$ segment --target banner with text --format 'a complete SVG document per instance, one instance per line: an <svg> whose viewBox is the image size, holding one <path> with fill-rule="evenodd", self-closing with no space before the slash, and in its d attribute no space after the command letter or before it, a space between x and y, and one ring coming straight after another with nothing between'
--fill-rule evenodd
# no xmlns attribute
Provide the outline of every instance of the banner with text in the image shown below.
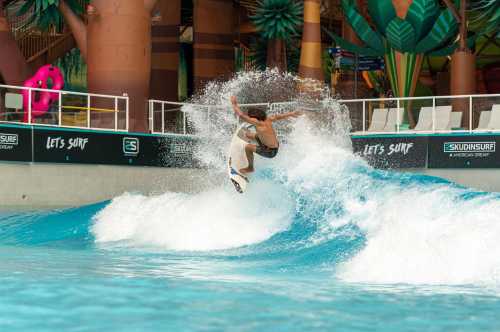
<svg viewBox="0 0 500 332"><path fill-rule="evenodd" d="M29 127L25 128L6 126L0 126L0 160L9 161L15 161L32 162L32 129Z"/></svg>
<svg viewBox="0 0 500 332"><path fill-rule="evenodd" d="M421 168L426 167L427 155L427 137L357 137L352 139L354 152L364 158L372 166L378 168L390 169L407 168Z"/></svg>
<svg viewBox="0 0 500 332"><path fill-rule="evenodd" d="M499 136L487 135L481 135L479 136L438 136L429 138L429 168L500 168L500 154L497 150L497 145L500 141Z"/></svg>

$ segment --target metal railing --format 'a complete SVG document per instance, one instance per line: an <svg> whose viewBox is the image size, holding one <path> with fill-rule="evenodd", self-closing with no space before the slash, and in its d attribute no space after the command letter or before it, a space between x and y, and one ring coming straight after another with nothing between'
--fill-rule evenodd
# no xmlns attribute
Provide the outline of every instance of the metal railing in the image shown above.
<svg viewBox="0 0 500 332"><path fill-rule="evenodd" d="M189 108L191 111L205 113L204 118L209 130L212 123L216 121L217 112L223 112L232 114L232 110L231 105L210 105L190 103L174 102L158 100L149 100L149 124L150 132L154 134L166 134L189 135L194 134L194 128L188 116L187 110L182 108ZM242 110L249 107L261 107L265 108L272 114L276 114L282 112L286 112L297 106L297 102L279 102L275 103L262 103L238 104ZM283 131L277 125L277 130L278 134Z"/></svg>
<svg viewBox="0 0 500 332"><path fill-rule="evenodd" d="M86 129L120 131L129 131L129 97L100 94L94 94L60 90L56 90L5 85L0 85L0 123L11 123L33 125ZM41 93L57 94L57 98L50 103L49 108L46 112L36 112L32 106L34 99L40 98ZM25 102L26 94L29 99ZM24 109L26 104L28 110Z"/></svg>
<svg viewBox="0 0 500 332"><path fill-rule="evenodd" d="M432 96L418 97L383 98L339 100L339 103L346 105L349 109L352 126L352 131L356 134L378 134L419 133L423 134L434 133L464 133L500 131L500 98L500 94ZM496 112L494 105L499 105ZM484 111L492 113L483 114ZM497 115L499 119L496 123ZM382 125L381 121L386 121Z"/></svg>

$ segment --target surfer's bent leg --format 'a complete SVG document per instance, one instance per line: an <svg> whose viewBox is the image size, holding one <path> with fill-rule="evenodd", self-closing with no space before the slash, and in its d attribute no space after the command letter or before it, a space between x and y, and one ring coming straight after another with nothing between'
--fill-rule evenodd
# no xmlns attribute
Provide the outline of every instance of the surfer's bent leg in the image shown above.
<svg viewBox="0 0 500 332"><path fill-rule="evenodd" d="M245 150L248 161L248 167L240 169L239 171L244 174L253 172L254 170L253 164L254 162L254 154L256 150L256 145L252 144L248 144L245 146Z"/></svg>

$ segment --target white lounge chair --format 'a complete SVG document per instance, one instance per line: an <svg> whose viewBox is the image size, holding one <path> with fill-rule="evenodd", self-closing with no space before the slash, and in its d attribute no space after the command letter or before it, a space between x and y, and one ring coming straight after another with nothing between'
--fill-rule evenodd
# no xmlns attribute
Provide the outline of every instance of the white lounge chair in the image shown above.
<svg viewBox="0 0 500 332"><path fill-rule="evenodd" d="M492 107L492 108L488 125L487 124L487 129L492 130L500 130L500 104L494 104Z"/></svg>
<svg viewBox="0 0 500 332"><path fill-rule="evenodd" d="M437 130L446 130L450 127L452 108L452 106L436 106L435 117L435 122L434 129Z"/></svg>
<svg viewBox="0 0 500 332"><path fill-rule="evenodd" d="M386 109L378 109L378 108L373 110L372 118L371 121L370 125L368 129L369 132L379 132L383 131L384 128L387 120L387 116L388 110Z"/></svg>
<svg viewBox="0 0 500 332"><path fill-rule="evenodd" d="M397 125L401 125L403 121L403 117L404 109L402 108L390 108L387 117L387 121L383 130L384 131L388 132L392 132L396 131ZM398 115L399 112L399 117ZM398 121L399 118L399 123Z"/></svg>
<svg viewBox="0 0 500 332"><path fill-rule="evenodd" d="M413 131L431 131L432 129L432 107L421 107L420 111L417 124L414 128Z"/></svg>
<svg viewBox="0 0 500 332"><path fill-rule="evenodd" d="M450 130L457 129L461 129L461 124L463 113L461 112L451 112L451 116L448 128L446 129Z"/></svg>
<svg viewBox="0 0 500 332"><path fill-rule="evenodd" d="M476 129L483 130L487 130L488 128L489 120L490 122L491 111L482 111L480 114L478 126Z"/></svg>

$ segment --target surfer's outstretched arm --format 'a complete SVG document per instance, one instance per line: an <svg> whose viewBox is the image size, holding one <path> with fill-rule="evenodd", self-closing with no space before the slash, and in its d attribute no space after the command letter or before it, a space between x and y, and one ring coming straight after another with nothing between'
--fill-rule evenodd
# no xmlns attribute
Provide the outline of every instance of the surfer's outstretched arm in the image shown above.
<svg viewBox="0 0 500 332"><path fill-rule="evenodd" d="M283 120L289 118L295 118L300 116L303 115L303 112L299 111L292 111L294 112L289 112L287 113L274 115L269 117L271 121L278 121Z"/></svg>
<svg viewBox="0 0 500 332"><path fill-rule="evenodd" d="M237 100L235 96L232 96L231 99L230 98L233 108L234 112L244 121L253 125L255 125L259 123L259 122L257 119L250 117L241 111L239 106L237 102Z"/></svg>

